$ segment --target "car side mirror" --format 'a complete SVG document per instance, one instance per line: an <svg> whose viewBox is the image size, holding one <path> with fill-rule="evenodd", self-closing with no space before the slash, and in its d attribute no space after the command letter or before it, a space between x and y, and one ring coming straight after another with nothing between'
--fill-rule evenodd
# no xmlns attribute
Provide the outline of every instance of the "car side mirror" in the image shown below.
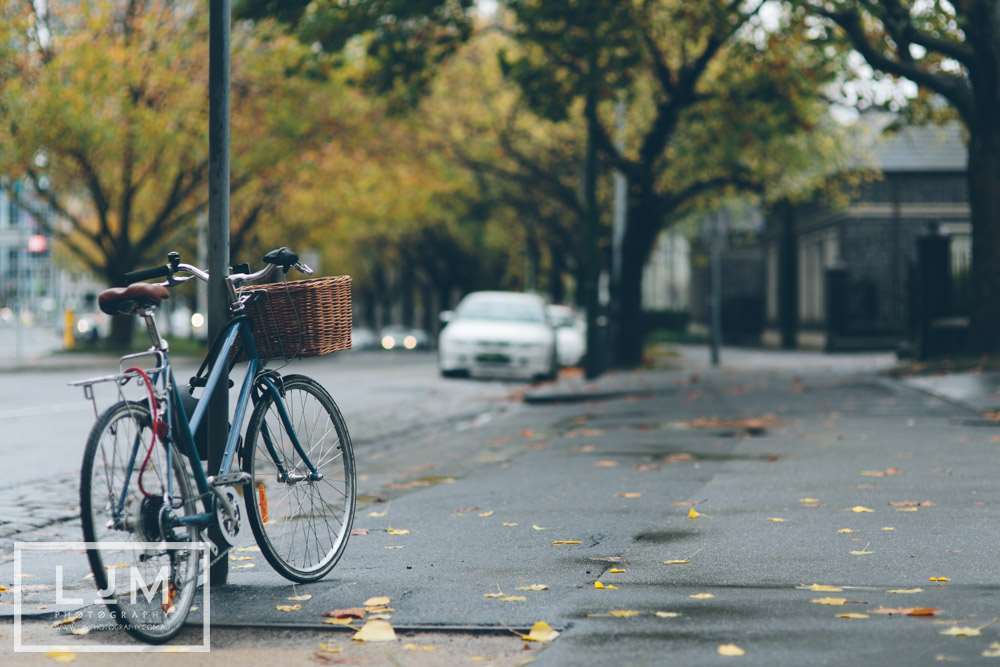
<svg viewBox="0 0 1000 667"><path fill-rule="evenodd" d="M441 322L446 324L450 322L453 318L454 312L450 310L446 310L439 314L439 318Z"/></svg>

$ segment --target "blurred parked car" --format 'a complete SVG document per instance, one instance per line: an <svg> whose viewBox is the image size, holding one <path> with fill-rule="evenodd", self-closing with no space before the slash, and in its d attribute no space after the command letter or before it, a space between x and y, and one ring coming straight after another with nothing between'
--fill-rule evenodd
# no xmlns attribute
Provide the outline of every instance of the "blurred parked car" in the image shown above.
<svg viewBox="0 0 1000 667"><path fill-rule="evenodd" d="M405 328L401 326L389 326L382 329L379 338L379 343L384 350L406 350L410 351L424 349L430 348L430 340L428 335L424 330Z"/></svg>
<svg viewBox="0 0 1000 667"><path fill-rule="evenodd" d="M544 300L536 295L511 292L475 292L466 296L454 311L442 312L442 320L448 323L439 336L439 370L444 377L452 377L465 375L527 378L554 378L558 369L555 332L547 317Z"/></svg>
<svg viewBox="0 0 1000 667"><path fill-rule="evenodd" d="M351 349L356 350L370 350L379 348L378 338L373 330L366 327L353 327L351 334Z"/></svg>
<svg viewBox="0 0 1000 667"><path fill-rule="evenodd" d="M547 309L550 322L556 330L558 358L561 366L569 367L580 365L586 351L586 324L582 316L568 306L562 305L550 305Z"/></svg>

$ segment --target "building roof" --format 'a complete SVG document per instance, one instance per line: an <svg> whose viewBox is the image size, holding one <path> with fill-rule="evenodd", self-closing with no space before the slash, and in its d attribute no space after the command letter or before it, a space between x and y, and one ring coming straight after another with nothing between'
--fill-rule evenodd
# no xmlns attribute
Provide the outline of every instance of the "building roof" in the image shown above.
<svg viewBox="0 0 1000 667"><path fill-rule="evenodd" d="M961 124L955 121L940 125L903 126L899 129L886 129L895 118L889 114L864 114L858 122L869 131L859 133L859 138L863 141L874 133L877 137L873 147L873 166L885 172L950 171L963 172L967 167L967 147Z"/></svg>

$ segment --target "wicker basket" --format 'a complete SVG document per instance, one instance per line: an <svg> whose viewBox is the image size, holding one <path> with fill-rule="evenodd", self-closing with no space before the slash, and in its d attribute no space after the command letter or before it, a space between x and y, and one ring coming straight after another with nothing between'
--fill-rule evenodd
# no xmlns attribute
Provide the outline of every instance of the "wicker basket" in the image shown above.
<svg viewBox="0 0 1000 667"><path fill-rule="evenodd" d="M254 293L258 296L247 303L245 312L250 318L259 356L265 359L319 356L351 348L352 309L350 276L336 276L243 287L240 294Z"/></svg>

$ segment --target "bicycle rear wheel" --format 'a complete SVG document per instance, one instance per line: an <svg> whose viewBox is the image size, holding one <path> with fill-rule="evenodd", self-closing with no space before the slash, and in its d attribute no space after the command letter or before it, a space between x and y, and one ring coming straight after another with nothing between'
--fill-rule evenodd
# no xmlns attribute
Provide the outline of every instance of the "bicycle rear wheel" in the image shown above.
<svg viewBox="0 0 1000 667"><path fill-rule="evenodd" d="M123 401L112 406L99 417L89 436L83 460L80 493L81 516L84 540L95 545L86 551L95 582L114 620L133 636L148 643L163 643L175 636L185 621L192 605L199 582L201 551L183 546L167 547L166 543L200 543L200 530L188 527L171 527L171 516L197 514L197 504L183 456L174 448L172 452L172 488L168 494L167 449L159 440L151 453L151 419L146 403Z"/></svg>
<svg viewBox="0 0 1000 667"><path fill-rule="evenodd" d="M318 480L309 480L309 470L295 449L272 395L266 392L251 415L243 451L243 470L252 477L245 494L248 520L263 554L275 570L288 579L302 584L322 579L336 565L343 553L350 535L356 503L356 484L353 452L346 424L334 400L320 384L305 376L290 375L283 378L283 399L292 427L305 453L322 477Z"/></svg>

